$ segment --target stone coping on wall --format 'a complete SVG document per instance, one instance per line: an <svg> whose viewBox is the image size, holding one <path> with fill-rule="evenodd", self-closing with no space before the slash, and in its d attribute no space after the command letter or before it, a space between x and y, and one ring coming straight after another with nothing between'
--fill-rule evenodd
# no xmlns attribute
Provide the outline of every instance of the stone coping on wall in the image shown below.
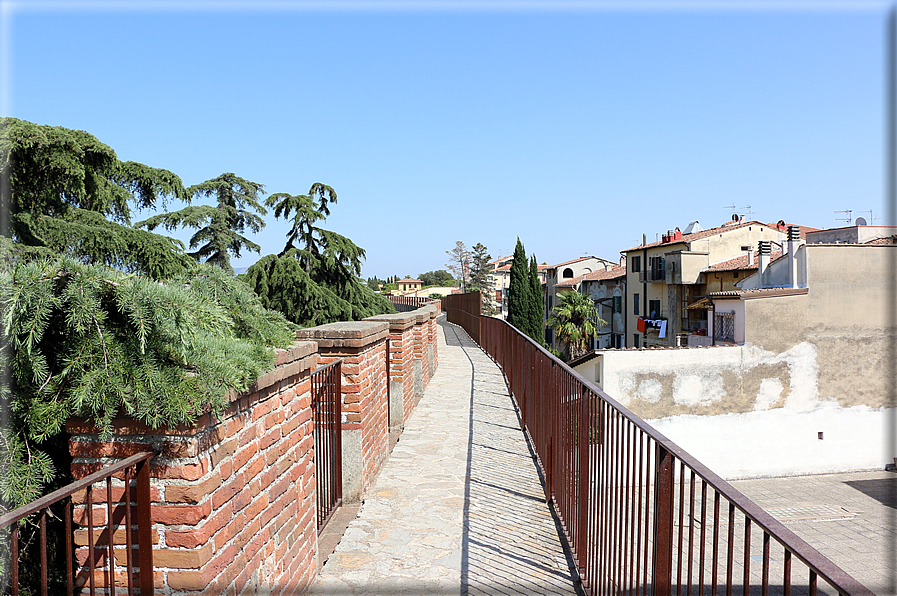
<svg viewBox="0 0 897 596"><path fill-rule="evenodd" d="M353 322L341 322L331 323L311 328L300 329L295 332L298 339L315 341L320 348L338 348L342 347L355 348L361 348L386 338L389 333L389 326L386 322L372 321L357 321Z"/></svg>
<svg viewBox="0 0 897 596"><path fill-rule="evenodd" d="M413 327L419 319L417 311L410 311L393 314L384 314L367 317L364 321L384 322L388 323L390 332L401 332L409 329Z"/></svg>

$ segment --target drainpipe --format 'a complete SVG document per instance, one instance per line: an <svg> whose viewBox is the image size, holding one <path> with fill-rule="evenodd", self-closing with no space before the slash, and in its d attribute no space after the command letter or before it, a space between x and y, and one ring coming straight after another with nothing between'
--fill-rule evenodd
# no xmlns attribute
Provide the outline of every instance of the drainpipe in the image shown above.
<svg viewBox="0 0 897 596"><path fill-rule="evenodd" d="M759 284L760 288L765 287L764 280L764 276L770 258L771 250L771 242L762 240L758 242L758 250L759 254L758 259L758 268Z"/></svg>
<svg viewBox="0 0 897 596"><path fill-rule="evenodd" d="M791 288L798 288L798 271L797 252L800 242L800 226L789 226L787 232L787 247L789 266L789 280Z"/></svg>

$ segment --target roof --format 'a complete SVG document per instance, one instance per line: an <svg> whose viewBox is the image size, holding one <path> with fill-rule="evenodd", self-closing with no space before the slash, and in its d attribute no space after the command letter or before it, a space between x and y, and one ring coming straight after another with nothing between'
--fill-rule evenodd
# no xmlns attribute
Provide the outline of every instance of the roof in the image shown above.
<svg viewBox="0 0 897 596"><path fill-rule="evenodd" d="M599 356L600 353L593 351L570 361L566 363L571 369L590 360Z"/></svg>
<svg viewBox="0 0 897 596"><path fill-rule="evenodd" d="M396 283L417 283L422 284L421 280L406 278L404 279L403 279Z"/></svg>
<svg viewBox="0 0 897 596"><path fill-rule="evenodd" d="M707 298L714 299L737 299L744 300L756 298L808 294L808 288L790 288L778 287L776 288L768 288L744 290L736 290L707 293Z"/></svg>
<svg viewBox="0 0 897 596"><path fill-rule="evenodd" d="M671 245L689 242L722 233L752 225L760 225L775 230L779 227L778 223L769 224L753 220L748 222L729 223L702 231L690 234L683 234L681 239L667 242L659 241L634 247L621 251L622 253L664 245ZM814 232L820 230L810 227L800 226L800 237L805 239L807 233ZM785 227L797 224L788 224L783 222Z"/></svg>
<svg viewBox="0 0 897 596"><path fill-rule="evenodd" d="M584 274L580 276L566 279L565 281L555 284L555 288L562 288L567 287L572 288L582 282L585 276Z"/></svg>
<svg viewBox="0 0 897 596"><path fill-rule="evenodd" d="M586 260L592 259L605 261L607 259L601 259L597 257L593 256L582 256L582 257L550 266L547 266L547 268L554 269L558 268L562 266L571 264L579 262Z"/></svg>
<svg viewBox="0 0 897 596"><path fill-rule="evenodd" d="M703 271L753 271L758 269L759 252L754 250L754 257L753 264L749 264L749 258L748 254L714 264ZM782 250L772 251L770 258L770 262L776 260L782 256Z"/></svg>
<svg viewBox="0 0 897 596"><path fill-rule="evenodd" d="M601 270L586 274L583 276L583 281L595 281L617 279L626 277L626 266L619 265L607 270Z"/></svg>
<svg viewBox="0 0 897 596"><path fill-rule="evenodd" d="M892 245L897 244L897 235L879 238L865 242L864 244L869 245Z"/></svg>
<svg viewBox="0 0 897 596"><path fill-rule="evenodd" d="M511 265L509 264L510 265L505 265L501 267L496 268L495 271L510 271ZM537 270L540 271L550 268L548 265L537 265Z"/></svg>

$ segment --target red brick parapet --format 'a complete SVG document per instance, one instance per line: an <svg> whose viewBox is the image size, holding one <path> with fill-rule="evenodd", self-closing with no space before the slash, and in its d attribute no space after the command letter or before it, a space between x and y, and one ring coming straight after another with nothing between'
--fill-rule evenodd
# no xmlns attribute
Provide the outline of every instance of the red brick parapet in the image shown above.
<svg viewBox="0 0 897 596"><path fill-rule="evenodd" d="M342 360L343 419L342 442L343 498L345 502L359 502L365 489L373 480L388 454L389 446L389 412L387 370L387 349L389 326L386 322L374 321L332 323L297 331L298 338L317 342L322 364L338 358Z"/></svg>
<svg viewBox="0 0 897 596"><path fill-rule="evenodd" d="M314 441L309 377L319 358L314 342L299 342L290 350L278 351L276 368L262 376L246 393L232 395L230 405L220 417L203 413L194 425L154 429L141 422L125 418L113 420L113 439L101 442L97 428L77 418L67 423L73 475L78 479L110 462L150 448L159 453L151 462L151 490L156 590L168 594L208 590L212 593L239 593L246 590L270 593L298 593L312 581L316 570L317 536L315 522ZM95 536L105 531L106 487L98 485L93 492ZM87 529L76 530L77 559L84 564L88 556ZM75 495L75 522L85 522L85 495ZM118 479L112 490L113 505L122 498L123 484ZM118 566L125 564L125 546L114 549ZM124 528L115 531L116 542L124 543ZM82 586L86 580L85 569L77 576ZM107 561L95 551L99 567Z"/></svg>
<svg viewBox="0 0 897 596"><path fill-rule="evenodd" d="M419 317L415 311L393 314L379 315L367 318L366 321L374 321L385 322L389 325L389 342L388 347L389 369L389 424L390 430L401 430L409 416L416 402L414 388L414 329Z"/></svg>

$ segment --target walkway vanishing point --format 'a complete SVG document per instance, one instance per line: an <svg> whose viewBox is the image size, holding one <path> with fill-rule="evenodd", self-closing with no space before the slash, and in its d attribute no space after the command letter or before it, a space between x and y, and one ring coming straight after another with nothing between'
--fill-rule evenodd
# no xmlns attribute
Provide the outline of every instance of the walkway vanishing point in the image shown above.
<svg viewBox="0 0 897 596"><path fill-rule="evenodd" d="M324 566L310 593L335 595L428 594L578 594L554 518L547 505L534 458L520 428L520 422L500 369L460 328L440 320L439 367L378 477L365 494L364 503Z"/></svg>

